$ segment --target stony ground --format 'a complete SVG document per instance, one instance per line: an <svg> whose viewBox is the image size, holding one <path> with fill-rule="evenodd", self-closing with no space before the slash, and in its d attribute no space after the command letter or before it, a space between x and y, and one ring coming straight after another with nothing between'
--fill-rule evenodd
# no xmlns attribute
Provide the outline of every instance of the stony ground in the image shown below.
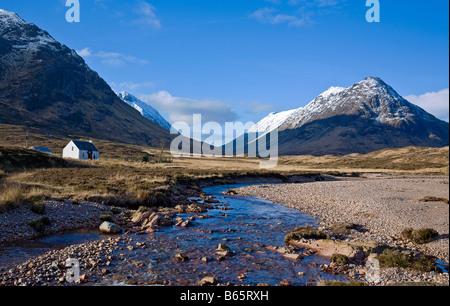
<svg viewBox="0 0 450 306"><path fill-rule="evenodd" d="M288 184L253 186L239 189L238 192L243 195L263 197L275 202L284 204L320 218L324 221L323 226L330 227L337 222L350 222L361 225L367 232L354 232L351 238L362 241L376 241L382 243L402 243L396 240L405 228L431 228L436 230L441 234L435 241L420 247L423 251L440 259L448 261L449 255L449 205L442 202L430 202L426 203L419 201L426 196L431 196L449 199L449 177L383 177L381 178L355 179L351 180L300 184Z"/></svg>
<svg viewBox="0 0 450 306"><path fill-rule="evenodd" d="M34 213L25 205L19 207L6 213L0 214L0 246L5 243L19 240L32 239L36 238L40 236L66 232L80 229L97 228L101 222L100 215L110 215L110 207L96 203L86 202L74 203L71 201L47 201L45 204L45 211L42 215ZM48 218L51 223L47 226L43 232L37 232L29 223L40 219L44 217Z"/></svg>
<svg viewBox="0 0 450 306"><path fill-rule="evenodd" d="M260 185L237 189L240 194L263 197L275 202L284 204L323 219L322 227L328 228L337 222L350 222L359 224L367 231L363 232L352 231L349 240L372 241L421 250L448 262L449 205L441 202L419 202L426 196L442 197L448 199L449 187L449 177L374 177L366 179L348 179L341 181L304 182L299 184ZM91 283L100 280L104 274L108 273L110 262L127 259L121 255L117 259L111 254L115 251L137 248L131 237L124 236L103 241L98 241L70 247L63 250L53 251L24 263L13 269L0 271L0 285L52 285L67 284L64 277L65 270L64 262L68 257L83 258L81 266L89 269L88 277L81 280ZM81 206L70 202L47 202L45 216L53 221L44 234L49 234L99 225L99 215L110 214L110 209L103 205L92 203L81 203ZM34 214L26 206L0 216L0 242L21 238L30 238L41 235L31 228L27 223L43 216ZM401 282L429 282L448 285L448 274L407 272L401 269L386 269L381 272L382 285ZM438 231L441 235L433 242L421 247L406 244L397 238L405 227L419 228L428 227ZM354 270L363 269L357 266Z"/></svg>
<svg viewBox="0 0 450 306"><path fill-rule="evenodd" d="M320 225L331 233L331 228L335 223L348 222L360 225L359 230L352 230L346 237L348 241L375 242L414 251L419 251L447 262L449 258L449 205L442 202L425 202L419 201L426 196L430 196L448 199L449 195L449 178L440 176L434 177L390 177L373 175L366 178L347 179L340 181L324 181L300 184L258 185L241 188L236 190L240 195L261 197L296 209L324 220ZM389 268L381 270L381 282L377 285L385 285L396 283L428 282L447 285L449 281L448 274L440 274L435 272L425 273L410 270ZM433 242L423 245L415 245L401 239L401 232L406 228L431 228L437 230L440 235Z"/></svg>
<svg viewBox="0 0 450 306"><path fill-rule="evenodd" d="M88 274L79 275L81 279L74 285L101 279L103 275L109 274L108 266L112 260L119 260L124 258L115 258L111 255L116 249L124 248L129 240L125 237L118 237L100 241L92 242L71 246L61 250L52 251L36 258L33 258L9 270L5 270L0 267L0 286L47 286L70 285L66 278L67 272L66 259L71 258L80 259L80 268L84 271L88 271Z"/></svg>

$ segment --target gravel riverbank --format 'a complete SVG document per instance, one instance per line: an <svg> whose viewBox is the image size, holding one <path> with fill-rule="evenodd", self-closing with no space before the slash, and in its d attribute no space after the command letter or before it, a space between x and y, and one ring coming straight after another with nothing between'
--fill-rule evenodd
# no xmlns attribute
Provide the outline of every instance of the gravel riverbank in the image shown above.
<svg viewBox="0 0 450 306"><path fill-rule="evenodd" d="M448 262L449 205L442 202L420 202L424 197L430 196L448 199L449 185L449 177L392 177L346 178L341 181L331 177L325 177L326 181L316 181L317 177L296 179L297 184L257 185L236 189L240 195L263 197L322 219L321 227L328 230L334 224L340 222L349 222L361 225L359 230L354 230L347 236L350 240L367 242L372 241L413 250L419 250ZM122 236L70 246L64 249L52 251L32 259L12 268L0 267L0 285L67 285L65 262L66 258L80 258L80 265L85 274L81 278L81 283L100 284L104 277L126 262L130 262L139 266L149 264L140 262L133 263L136 251L150 247L136 240L143 232L137 221L128 223L128 233ZM44 216L51 220L44 233L37 233L28 223L42 217L34 213L24 206L0 216L0 242L25 239L83 228L97 227L101 222L99 216L112 214L110 208L100 204L84 202L80 203L47 201ZM382 269L381 274L382 285L415 282L426 282L448 285L448 275L434 272L424 273L399 269ZM398 238L403 229L412 227L416 229L423 228L434 228L441 235L431 243L421 246L405 243ZM188 189L174 201L181 205L171 210L161 208L158 214L170 215L174 222L178 213L187 212L188 197L198 197L200 192ZM206 198L207 206L217 209L227 207L214 207L215 199ZM167 283L153 280L142 284L146 285ZM365 269L359 266L352 268L351 273ZM139 275L132 275L130 279L130 283ZM191 208L199 206L195 202Z"/></svg>
<svg viewBox="0 0 450 306"><path fill-rule="evenodd" d="M438 177L378 177L363 179L347 179L343 181L318 182L299 184L259 185L241 188L236 191L241 195L262 197L274 202L283 204L322 219L324 228L329 228L334 224L340 222L350 222L360 225L368 231L364 232L353 231L349 238L359 241L375 241L381 243L393 245L399 245L403 243L397 239L405 228L431 228L437 230L440 236L432 242L422 246L408 245L412 249L419 249L427 254L448 262L449 254L449 205L442 202L420 202L426 196L439 197L449 199L449 177Z"/></svg>
<svg viewBox="0 0 450 306"><path fill-rule="evenodd" d="M0 247L4 244L16 241L34 239L39 237L58 233L62 233L82 229L98 228L101 222L100 215L107 215L111 214L111 208L107 206L98 203L86 202L75 203L71 201L55 201L51 200L45 202L45 212L41 214L34 213L27 205L22 205L15 209L0 215ZM43 218L47 218L49 222L41 232L37 231L31 224Z"/></svg>
<svg viewBox="0 0 450 306"><path fill-rule="evenodd" d="M324 181L296 184L257 185L241 188L235 190L239 195L265 198L273 202L282 204L318 218L323 221L318 225L333 236L332 225L346 222L359 225L357 229L351 230L343 239L353 242L374 242L403 250L418 251L448 263L449 257L449 204L440 201L428 202L420 201L426 197L449 199L449 178L440 176L430 177L390 177L373 175L366 178L346 178L341 181ZM449 286L449 275L435 272L424 273L409 269L395 268L382 268L380 272L378 285L383 286L387 285L425 283ZM439 232L439 236L430 243L422 245L416 245L401 239L401 232L407 228L419 229L426 228L431 228ZM350 273L355 273L365 267L358 267Z"/></svg>

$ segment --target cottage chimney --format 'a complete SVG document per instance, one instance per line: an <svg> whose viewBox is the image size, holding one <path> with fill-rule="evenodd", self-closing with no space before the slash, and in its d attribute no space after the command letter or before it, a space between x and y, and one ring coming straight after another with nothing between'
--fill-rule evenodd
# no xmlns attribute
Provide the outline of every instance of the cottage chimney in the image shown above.
<svg viewBox="0 0 450 306"><path fill-rule="evenodd" d="M92 139L91 141L90 139L89 143L93 143Z"/></svg>

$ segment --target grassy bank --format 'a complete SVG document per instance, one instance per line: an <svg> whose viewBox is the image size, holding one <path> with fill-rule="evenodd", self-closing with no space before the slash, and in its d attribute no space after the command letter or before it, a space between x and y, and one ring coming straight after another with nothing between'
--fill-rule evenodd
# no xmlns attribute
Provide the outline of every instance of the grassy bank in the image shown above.
<svg viewBox="0 0 450 306"><path fill-rule="evenodd" d="M28 149L13 147L0 147L0 176L5 176L6 173L14 173L38 169L49 168L53 168L86 167L87 165L63 159L62 158L41 153Z"/></svg>
<svg viewBox="0 0 450 306"><path fill-rule="evenodd" d="M0 207L13 207L34 197L43 197L55 199L89 200L116 206L134 206L172 205L171 200L178 195L183 188L199 189L202 182L222 184L233 183L236 178L249 177L259 177L276 178L282 181L296 175L318 175L318 173L340 176L358 176L363 173L382 173L395 175L408 174L427 175L431 174L448 175L449 169L448 163L449 149L411 148L384 150L364 155L354 154L346 156L296 156L280 157L278 166L270 170L260 169L260 160L253 158L188 158L172 159L167 150L129 145L99 140L93 140L100 151L100 161L69 161L61 158L62 148L69 142L69 138L45 135L36 130L26 130L22 127L0 124ZM30 145L49 147L55 154L51 156L22 148L26 131L30 136ZM157 163L162 160L168 163ZM70 139L78 139L75 135Z"/></svg>
<svg viewBox="0 0 450 306"><path fill-rule="evenodd" d="M406 147L398 149L387 149L378 151L363 155L359 154L352 154L344 156L297 156L281 157L280 165L287 165L312 169L336 169L338 172L344 170L349 171L353 170L358 172L363 171L400 173L401 172L412 174L424 174L449 175L449 147L438 148Z"/></svg>
<svg viewBox="0 0 450 306"><path fill-rule="evenodd" d="M282 181L287 181L286 176L271 172L247 171L216 171L212 169L179 169L158 165L135 164L119 165L112 163L108 165L104 164L96 164L95 167L55 169L41 169L33 171L28 171L10 175L4 179L4 186L21 186L22 190L38 190L54 199L86 200L109 205L133 207L146 206L162 206L171 205L171 197L179 195L182 189L189 188L198 190L203 182L218 184L229 184L242 177L259 177L276 178Z"/></svg>
<svg viewBox="0 0 450 306"><path fill-rule="evenodd" d="M213 166L198 160L193 164L185 160L178 160L174 163L165 164L137 161L127 161L110 158L96 161L69 161L59 158L20 148L1 148L0 169L4 175L0 185L0 210L5 211L27 202L32 198L71 199L75 201L84 200L110 205L131 207L148 206L171 206L173 198L180 194L183 188L189 188L199 190L202 182L222 184L232 183L235 179L243 177L259 177L276 178L282 181L287 181L286 176L275 171L253 170L231 166L229 161L227 169Z"/></svg>

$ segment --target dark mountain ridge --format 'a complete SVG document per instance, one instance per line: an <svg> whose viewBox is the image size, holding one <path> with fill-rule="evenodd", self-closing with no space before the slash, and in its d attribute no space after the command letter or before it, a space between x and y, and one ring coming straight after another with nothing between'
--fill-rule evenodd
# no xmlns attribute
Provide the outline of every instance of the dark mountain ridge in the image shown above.
<svg viewBox="0 0 450 306"><path fill-rule="evenodd" d="M76 135L140 145L159 147L162 142L167 142L174 138L167 130L141 116L141 114L121 100L101 77L87 66L84 60L73 50L55 40L45 31L30 23L26 22L14 13L0 10L0 123L29 126L50 133L60 135Z"/></svg>

